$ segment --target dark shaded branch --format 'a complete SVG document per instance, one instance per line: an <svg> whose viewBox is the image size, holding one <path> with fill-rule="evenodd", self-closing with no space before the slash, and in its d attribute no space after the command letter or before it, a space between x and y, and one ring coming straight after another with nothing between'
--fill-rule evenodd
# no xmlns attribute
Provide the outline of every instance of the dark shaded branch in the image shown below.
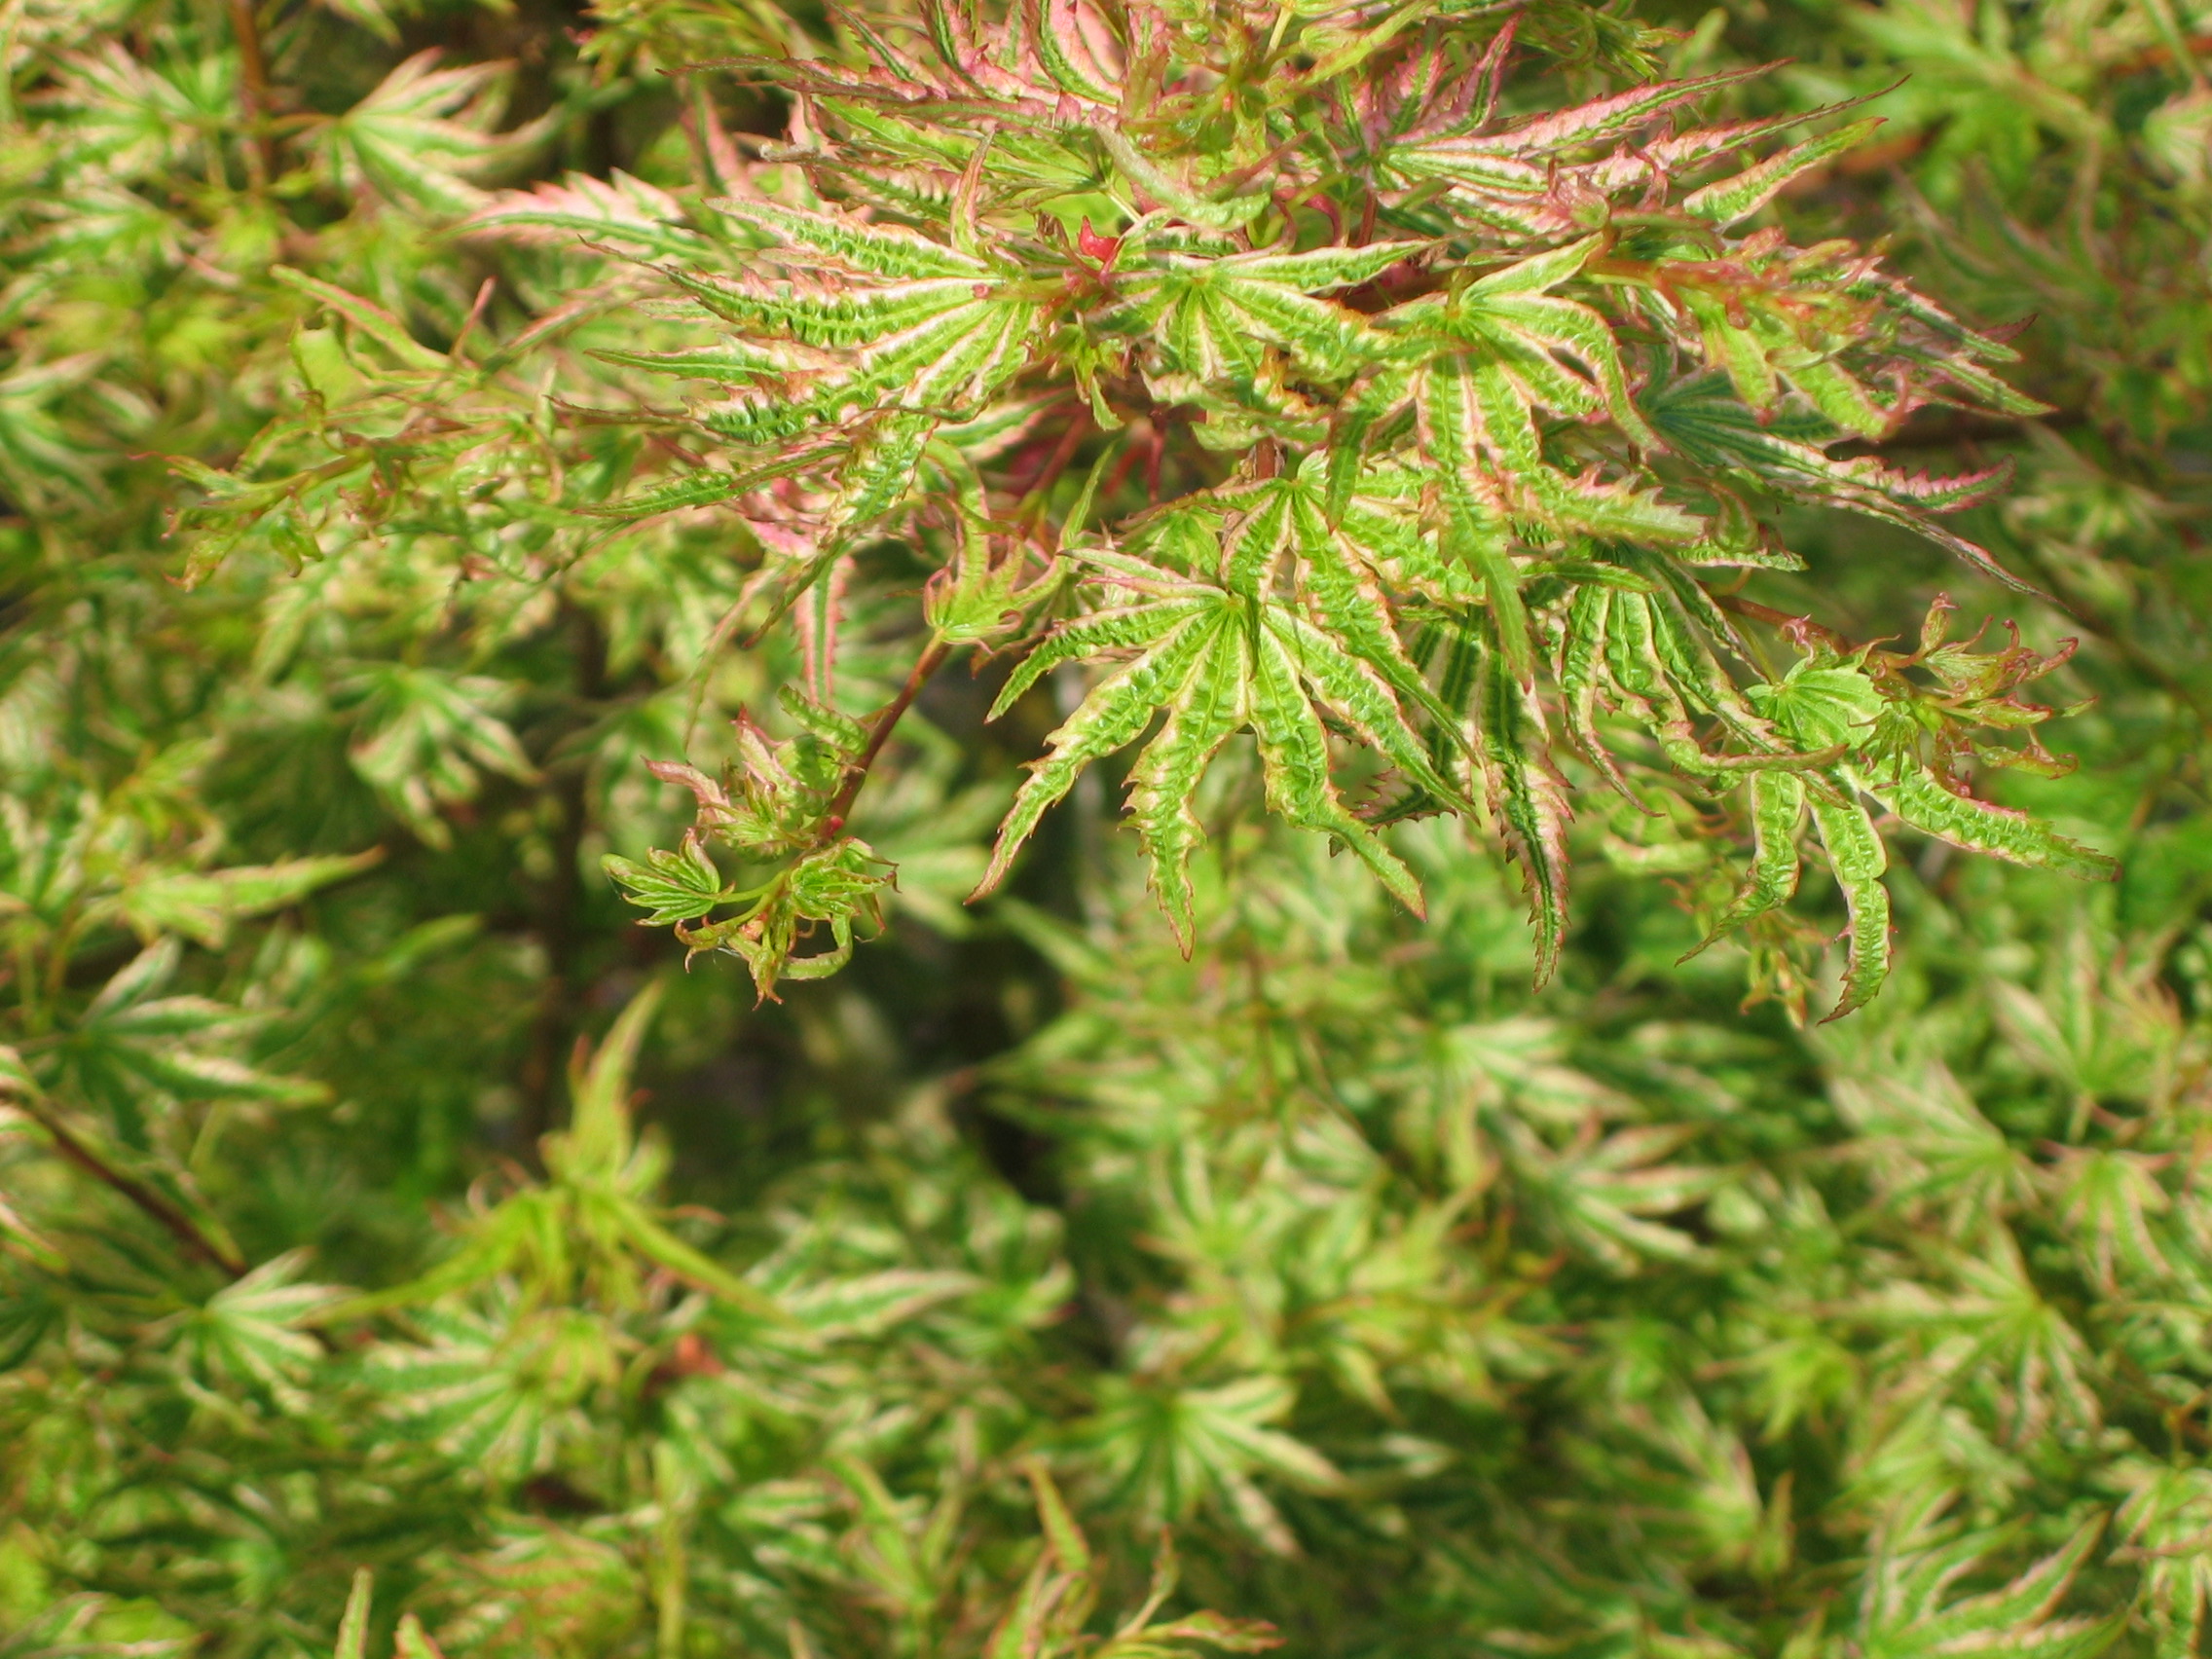
<svg viewBox="0 0 2212 1659"><path fill-rule="evenodd" d="M174 1236L188 1253L236 1280L249 1272L246 1262L206 1235L192 1218L134 1177L114 1167L72 1132L58 1116L35 1099L18 1093L13 1102L38 1123L64 1157L131 1203Z"/></svg>
<svg viewBox="0 0 2212 1659"><path fill-rule="evenodd" d="M1877 442L1854 441L1838 445L1832 453L1842 460L1869 454L1886 458L1899 454L1957 447L1975 443L2018 441L2035 425L2060 430L2081 426L2089 421L2086 410L2063 407L2044 417L2006 417L1955 412L1943 419L1924 422L1910 419L1892 436Z"/></svg>
<svg viewBox="0 0 2212 1659"><path fill-rule="evenodd" d="M589 819L587 765L581 757L564 761L558 757L558 738L547 753L547 793L556 813L552 869L539 894L532 923L545 957L545 976L518 1081L521 1096L519 1156L535 1162L540 1138L552 1128L556 1099L568 1056L580 999L579 959L586 940L581 915L587 899L578 866ZM570 612L575 658L572 689L587 708L607 695L605 640L591 613L577 608Z"/></svg>

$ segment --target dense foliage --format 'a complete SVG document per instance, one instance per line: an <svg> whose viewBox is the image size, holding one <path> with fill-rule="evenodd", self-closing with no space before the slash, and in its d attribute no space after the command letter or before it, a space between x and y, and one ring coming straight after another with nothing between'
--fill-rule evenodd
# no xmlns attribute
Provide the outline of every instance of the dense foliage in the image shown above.
<svg viewBox="0 0 2212 1659"><path fill-rule="evenodd" d="M2212 1578L2208 949L2203 516L2212 470L2212 28L2178 0L1752 0L1709 12L1401 0L1346 8L1091 0L822 11L731 1L17 0L2 7L0 424L0 1654L1234 1653L1878 1654L2199 1652Z"/></svg>

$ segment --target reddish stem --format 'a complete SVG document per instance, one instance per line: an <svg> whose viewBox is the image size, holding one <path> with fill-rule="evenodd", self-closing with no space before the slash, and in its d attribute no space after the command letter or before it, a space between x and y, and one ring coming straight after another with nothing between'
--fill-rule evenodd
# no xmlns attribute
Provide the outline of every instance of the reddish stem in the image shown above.
<svg viewBox="0 0 2212 1659"><path fill-rule="evenodd" d="M1036 475L1021 492L1023 500L1035 500L1051 488L1066 470L1083 439L1091 429L1092 418L1088 409L1078 409L1054 447Z"/></svg>
<svg viewBox="0 0 2212 1659"><path fill-rule="evenodd" d="M841 834L847 818L874 761L889 739L894 728L952 649L949 642L936 639L918 659L901 690L874 718L863 755L847 769L843 783L825 819L823 840Z"/></svg>

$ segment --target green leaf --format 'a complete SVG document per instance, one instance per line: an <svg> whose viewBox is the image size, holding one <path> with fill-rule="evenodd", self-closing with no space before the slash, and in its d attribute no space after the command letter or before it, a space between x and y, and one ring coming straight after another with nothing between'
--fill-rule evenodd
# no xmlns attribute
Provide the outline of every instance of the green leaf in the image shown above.
<svg viewBox="0 0 2212 1659"><path fill-rule="evenodd" d="M1086 765L1133 742L1151 722L1158 708L1174 700L1200 662L1216 661L1209 649L1218 634L1232 624L1232 614L1223 604L1180 605L1156 617L1135 612L1125 621L1116 617L1113 634L1151 628L1143 653L1098 681L1064 723L1050 735L1048 756L1028 764L1030 771L1000 829L989 866L974 896L981 897L997 887L1047 809L1067 793ZM1011 706L1012 682L999 704Z"/></svg>
<svg viewBox="0 0 2212 1659"><path fill-rule="evenodd" d="M1828 749L1839 745L1856 750L1869 744L1886 703L1870 679L1860 669L1849 667L1818 667L1809 659L1796 665L1781 682L1748 686L1747 694L1763 715L1808 749Z"/></svg>
<svg viewBox="0 0 2212 1659"><path fill-rule="evenodd" d="M979 412L999 389L1024 368L1040 309L1026 300L979 297L971 291L963 302L943 309L901 331L876 338L864 347L838 374L827 378L814 393L810 403L821 418L837 418L849 411L871 413L885 407L902 408L939 419L967 419Z"/></svg>
<svg viewBox="0 0 2212 1659"><path fill-rule="evenodd" d="M1298 265L1277 280L1230 259L1198 261L1172 257L1161 269L1124 279L1136 325L1153 335L1167 365L1206 385L1249 383L1261 376L1264 345L1281 347L1301 368L1315 375L1342 377L1382 356L1387 343L1355 313L1305 291L1336 285L1328 264ZM1262 258L1255 270L1264 274L1270 262Z"/></svg>
<svg viewBox="0 0 2212 1659"><path fill-rule="evenodd" d="M520 782L535 781L537 771L500 713L513 696L513 686L489 676L458 676L438 669L374 662L360 671L353 684L359 700L349 756L353 768L421 840L437 849L450 845L451 834L440 810L475 797L487 770Z"/></svg>
<svg viewBox="0 0 2212 1659"><path fill-rule="evenodd" d="M706 1291L740 1311L782 1322L787 1315L767 1295L665 1229L633 1205L622 1216L622 1239L645 1258L684 1281Z"/></svg>
<svg viewBox="0 0 2212 1659"><path fill-rule="evenodd" d="M2120 868L2116 859L2065 837L2025 813L1983 801L1945 787L1917 767L1909 764L1861 780L1864 789L1908 825L1948 843L2036 868L2053 869L2085 881L2115 880Z"/></svg>
<svg viewBox="0 0 2212 1659"><path fill-rule="evenodd" d="M417 342L401 320L383 308L311 275L279 264L269 269L271 278L303 294L349 321L363 335L385 349L405 369L431 374L443 374L450 366L448 358Z"/></svg>
<svg viewBox="0 0 2212 1659"><path fill-rule="evenodd" d="M1545 470L1532 426L1515 392L1495 380L1495 369L1463 354L1429 370L1420 400L1422 444L1437 470L1448 513L1446 547L1482 577L1499 649L1524 685L1533 681L1534 646L1510 550L1510 538L1495 499L1500 488L1481 457L1497 439L1492 428L1493 416L1502 412L1514 450L1501 456L1511 476L1529 476L1516 468Z"/></svg>
<svg viewBox="0 0 2212 1659"><path fill-rule="evenodd" d="M924 590L924 618L938 639L966 644L1004 636L1017 627L1024 613L1061 587L1056 568L1051 565L1026 588L1020 582L1029 562L1030 548L1026 541L1008 536L996 544L988 527L963 516L957 549L951 562L931 577Z"/></svg>
<svg viewBox="0 0 2212 1659"><path fill-rule="evenodd" d="M1698 1244L1688 1234L1651 1218L1680 1211L1712 1192L1722 1180L1718 1170L1662 1162L1695 1131L1686 1125L1639 1124L1603 1136L1585 1135L1564 1151L1554 1152L1520 1119L1506 1124L1505 1150L1516 1171L1519 1188L1542 1229L1570 1249L1617 1274L1633 1274L1644 1259L1680 1260L1697 1254Z"/></svg>
<svg viewBox="0 0 2212 1659"><path fill-rule="evenodd" d="M971 277L934 277L886 282L869 286L834 286L820 291L759 281L741 282L670 265L663 275L712 313L750 332L781 336L826 350L851 350L886 340L983 303L977 294L977 281Z"/></svg>
<svg viewBox="0 0 2212 1659"><path fill-rule="evenodd" d="M837 475L837 495L830 518L839 530L848 534L868 527L903 503L916 483L918 468L937 424L935 417L922 411L893 412L873 422L853 444L847 461ZM807 568L792 597L811 584L840 549L835 546L816 559L820 569Z"/></svg>
<svg viewBox="0 0 2212 1659"><path fill-rule="evenodd" d="M602 361L678 376L748 386L806 369L820 370L828 367L833 359L803 354L803 349L782 342L760 344L728 338L713 346L670 352L643 352L595 348L590 354Z"/></svg>
<svg viewBox="0 0 2212 1659"><path fill-rule="evenodd" d="M1517 348L1508 366L1526 368L1549 364L1548 352L1563 352L1579 358L1593 375L1605 410L1630 440L1645 448L1658 448L1658 440L1635 405L1628 387L1617 342L1606 320L1591 308L1559 298L1513 295L1487 297L1477 306L1480 283L1462 302L1451 320L1457 331L1480 338L1486 336L1506 350ZM1579 397L1556 397L1546 400L1567 414L1579 412Z"/></svg>
<svg viewBox="0 0 2212 1659"><path fill-rule="evenodd" d="M315 123L311 140L339 188L350 191L366 184L385 196L441 216L458 217L481 206L485 198L471 178L526 156L552 131L553 120L543 118L505 131L496 130L504 109L507 67L497 62L435 67L439 54L433 49L417 53L394 67L378 86L344 114Z"/></svg>
<svg viewBox="0 0 2212 1659"><path fill-rule="evenodd" d="M903 227L864 222L845 214L796 208L762 200L724 198L709 203L720 215L766 232L788 247L824 255L856 270L893 278L965 277L972 279L989 275L986 263Z"/></svg>
<svg viewBox="0 0 2212 1659"><path fill-rule="evenodd" d="M175 932L212 949L222 946L233 921L285 907L323 887L352 877L382 861L381 849L359 855L300 859L270 866L231 867L212 871L145 871L129 882L111 903L116 913L146 940L163 932Z"/></svg>
<svg viewBox="0 0 2212 1659"><path fill-rule="evenodd" d="M1115 168L1141 192L1192 225L1219 231L1232 231L1246 224L1267 208L1269 199L1262 193L1248 190L1224 192L1220 197L1187 185L1148 158L1115 123L1094 122L1089 129Z"/></svg>
<svg viewBox="0 0 2212 1659"><path fill-rule="evenodd" d="M1156 644L1176 625L1214 611L1217 602L1207 590L1193 588L1155 601L1109 608L1061 623L1016 667L993 703L988 718L1001 719L1051 671L1059 666Z"/></svg>
<svg viewBox="0 0 2212 1659"><path fill-rule="evenodd" d="M603 869L620 886L627 901L647 910L638 925L660 926L696 920L736 897L735 890L728 887L694 831L687 830L679 850L651 849L643 866L610 853L602 859Z"/></svg>
<svg viewBox="0 0 2212 1659"><path fill-rule="evenodd" d="M1418 883L1401 859L1346 810L1331 777L1326 734L1300 683L1302 665L1272 628L1262 628L1253 643L1250 688L1246 693L1248 716L1257 740L1270 807L1294 825L1330 833L1345 843L1411 912L1422 915L1424 907Z"/></svg>
<svg viewBox="0 0 2212 1659"><path fill-rule="evenodd" d="M662 999L662 986L651 982L629 1000L603 1041L587 1058L581 1044L570 1064L568 1079L571 1103L569 1127L549 1137L544 1151L548 1171L562 1181L614 1183L622 1177L632 1150L629 1090L638 1051Z"/></svg>
<svg viewBox="0 0 2212 1659"><path fill-rule="evenodd" d="M1730 931L1787 904L1796 892L1800 870L1799 839L1807 793L1802 778L1789 771L1766 770L1754 773L1746 785L1754 834L1754 854L1743 886L1690 955L1701 952Z"/></svg>
<svg viewBox="0 0 2212 1659"><path fill-rule="evenodd" d="M1254 252L1235 254L1206 263L1209 271L1232 279L1284 286L1309 295L1339 288L1357 287L1372 282L1389 269L1429 249L1428 242L1381 240L1359 247L1323 247L1298 253Z"/></svg>
<svg viewBox="0 0 2212 1659"><path fill-rule="evenodd" d="M306 1252L293 1251L264 1263L219 1290L178 1323L178 1351L207 1377L271 1389L297 1402L295 1385L305 1381L323 1351L308 1330L342 1294L328 1286L297 1281L306 1264Z"/></svg>
<svg viewBox="0 0 2212 1659"><path fill-rule="evenodd" d="M1166 703L1166 720L1130 774L1129 813L1140 833L1152 869L1152 886L1186 957L1194 946L1194 915L1189 862L1204 836L1194 807L1199 782L1223 743L1245 723L1246 644L1238 628L1216 625L1205 652Z"/></svg>
<svg viewBox="0 0 2212 1659"><path fill-rule="evenodd" d="M2066 1543L1995 1591L1949 1601L1946 1589L2007 1539L1999 1532L1971 1533L1944 1543L1907 1537L1886 1547L1870 1566L1853 1639L1869 1659L1917 1659L1973 1648L2020 1655L2022 1659L2090 1659L2120 1633L2120 1620L2053 1619L2050 1615L2104 1528L2101 1515L2080 1526Z"/></svg>
<svg viewBox="0 0 2212 1659"><path fill-rule="evenodd" d="M1611 591L1604 585L1590 583L1576 587L1569 600L1562 641L1558 677L1567 734L1579 750L1619 793L1629 793L1627 783L1597 725L1597 708L1604 671Z"/></svg>
<svg viewBox="0 0 2212 1659"><path fill-rule="evenodd" d="M1849 911L1846 970L1841 997L1825 1020L1836 1020L1863 1006L1880 989L1890 966L1890 902L1881 878L1887 864L1885 847L1867 813L1849 787L1833 793L1815 786L1809 796L1814 821Z"/></svg>
<svg viewBox="0 0 2212 1659"><path fill-rule="evenodd" d="M1721 377L1693 375L1641 400L1643 412L1669 446L1696 463L1756 486L1812 503L1862 513L1910 530L1948 549L1981 573L2016 591L2042 598L2038 590L2002 568L1986 550L1929 520L1917 501L1928 493L1939 501L1945 492L1891 471L1873 457L1834 461L1816 446L1760 424L1758 402L1746 390L1741 402L1720 394ZM1886 429L1889 418L1876 410L1877 429ZM1991 477L1986 472L1974 479L1975 485ZM1972 485L1961 492L1971 500Z"/></svg>
<svg viewBox="0 0 2212 1659"><path fill-rule="evenodd" d="M1594 235L1518 261L1481 276L1467 286L1464 299L1488 300L1507 296L1542 295L1579 274L1590 258L1601 249L1606 239Z"/></svg>
<svg viewBox="0 0 2212 1659"><path fill-rule="evenodd" d="M1273 1550L1287 1554L1295 1545L1278 1513L1255 1484L1255 1476L1327 1492L1344 1479L1327 1457L1272 1425L1287 1415L1295 1394L1289 1382L1275 1377L1253 1376L1216 1386L1202 1387L1114 1378L1102 1389L1099 1409L1082 1430L1113 1491L1143 1512L1170 1521L1184 1520L1203 1505L1222 1507Z"/></svg>
<svg viewBox="0 0 2212 1659"><path fill-rule="evenodd" d="M366 1659L366 1646L371 1602L373 1575L367 1568L358 1568L352 1575L351 1586L337 1635L333 1659Z"/></svg>

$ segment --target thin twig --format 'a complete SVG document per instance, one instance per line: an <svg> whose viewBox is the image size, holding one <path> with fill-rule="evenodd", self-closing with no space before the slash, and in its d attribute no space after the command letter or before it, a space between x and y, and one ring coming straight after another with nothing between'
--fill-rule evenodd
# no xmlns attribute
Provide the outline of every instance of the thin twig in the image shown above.
<svg viewBox="0 0 2212 1659"><path fill-rule="evenodd" d="M1081 408L1074 415L1052 450L1043 462L1036 476L1019 492L1020 499L1015 508L1016 517L1026 508L1042 513L1046 495L1065 472L1082 441L1093 427L1093 418L1088 408Z"/></svg>
<svg viewBox="0 0 2212 1659"><path fill-rule="evenodd" d="M2043 556L2033 545L2022 548L2022 555L2053 591L2049 596L2057 608L2095 638L2133 670L2147 678L2190 710L2203 729L2212 730L2212 710L2187 682L2083 596L2057 563Z"/></svg>
<svg viewBox="0 0 2212 1659"><path fill-rule="evenodd" d="M922 653L898 694L876 715L862 755L846 771L844 781L824 821L825 839L841 834L847 818L872 765L897 724L951 650L950 643L939 638Z"/></svg>
<svg viewBox="0 0 2212 1659"><path fill-rule="evenodd" d="M35 1099L18 1093L12 1102L41 1125L63 1156L136 1206L176 1237L188 1253L209 1264L233 1279L240 1278L249 1271L246 1263L205 1235L193 1219L130 1175L112 1166L92 1148L78 1138L58 1117Z"/></svg>
<svg viewBox="0 0 2212 1659"><path fill-rule="evenodd" d="M1841 635L1812 622L1810 616L1794 615L1736 595L1709 590L1710 597L1718 608L1776 628L1795 639L1817 636L1841 654L1849 655L1850 644Z"/></svg>
<svg viewBox="0 0 2212 1659"><path fill-rule="evenodd" d="M498 282L496 275L483 278L470 310L449 350L448 355L455 362L461 362L462 349L485 313Z"/></svg>

